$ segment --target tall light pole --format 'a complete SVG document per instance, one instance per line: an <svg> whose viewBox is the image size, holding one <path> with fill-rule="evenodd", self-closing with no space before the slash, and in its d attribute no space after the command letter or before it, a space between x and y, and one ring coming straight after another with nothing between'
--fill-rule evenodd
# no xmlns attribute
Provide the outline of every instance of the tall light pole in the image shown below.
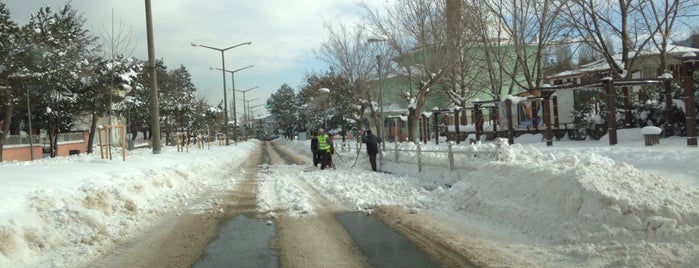
<svg viewBox="0 0 699 268"><path fill-rule="evenodd" d="M255 98L247 101L243 100L243 111L245 114L245 124L250 124L250 117L249 112L251 111L248 111L249 109L245 107L250 107L250 102L256 100L260 98ZM248 130L246 129L244 129L245 133L245 140L248 140ZM250 127L249 125L248 127Z"/></svg>
<svg viewBox="0 0 699 268"><path fill-rule="evenodd" d="M252 122L251 126L252 126L251 128L253 132L253 135L255 135L256 131L256 124L254 116L252 118ZM258 105L248 106L248 111L249 109L251 116L252 114L253 108L256 108L261 106L265 106L267 104L260 104Z"/></svg>
<svg viewBox="0 0 699 268"><path fill-rule="evenodd" d="M29 91L29 87L25 87L26 91L27 103L27 109L28 125L29 129L28 132L29 136L30 152L30 160L33 161L34 159L33 137L32 128L31 111L30 100ZM1 132L3 130L1 129L0 129ZM22 84L24 87L24 83Z"/></svg>
<svg viewBox="0 0 699 268"><path fill-rule="evenodd" d="M221 53L222 67L223 88L224 98L224 120L225 122L224 127L225 141L226 145L229 145L228 128L228 115L227 100L226 85L225 72L226 74L225 65L225 61L224 52L228 50L240 46L245 45L249 45L252 43L249 41L242 43L236 45L225 48L217 48L209 46L192 43L191 45L195 47L201 47L210 49L218 51Z"/></svg>
<svg viewBox="0 0 699 268"><path fill-rule="evenodd" d="M236 104L235 87L235 78L234 74L239 71L250 68L254 67L254 65L249 65L244 67L236 69L231 71L219 68L209 68L212 69L220 70L224 72L229 72L231 75L232 82L233 96L232 100L233 100L232 104L233 108L233 114L232 112L233 118L234 126L236 129L234 132L234 136L236 141L237 141L237 125L238 127L237 120ZM226 101L224 98L224 102Z"/></svg>
<svg viewBox="0 0 699 268"><path fill-rule="evenodd" d="M384 114L383 107L384 109L383 100L383 79L381 70L382 68L381 62L382 62L381 58L381 54L376 55L378 69L377 69L379 80L379 106L380 112L379 110L380 115L379 136L382 140L381 145L382 143L382 151L385 151L385 147L384 124ZM367 41L370 43L384 42L388 40L385 39L377 38L369 38Z"/></svg>
<svg viewBox="0 0 699 268"><path fill-rule="evenodd" d="M251 91L251 90L259 88L260 87L256 86L245 90L234 90L243 93L243 101L244 105L243 110L244 108L244 114L247 114L247 109L245 108L246 98L246 92ZM245 119L247 120L247 116Z"/></svg>
<svg viewBox="0 0 699 268"><path fill-rule="evenodd" d="M259 99L260 98L256 98L245 101L244 99L244 103L245 103L244 107L247 107L245 111L245 117L247 122L249 122L249 116L250 110L249 112L250 106L250 102L254 101Z"/></svg>
<svg viewBox="0 0 699 268"><path fill-rule="evenodd" d="M147 68L149 69L150 73L151 101L151 133L153 137L152 140L152 154L159 154L161 151L160 136L159 113L158 92L157 87L156 68L154 50L153 31L152 26L151 5L150 0L146 0L145 2L147 30L148 56L149 59Z"/></svg>

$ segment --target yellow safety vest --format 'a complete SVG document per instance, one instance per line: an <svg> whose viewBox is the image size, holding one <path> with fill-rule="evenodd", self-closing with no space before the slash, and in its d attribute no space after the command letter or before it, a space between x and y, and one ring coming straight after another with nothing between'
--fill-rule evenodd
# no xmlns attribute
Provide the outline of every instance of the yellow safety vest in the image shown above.
<svg viewBox="0 0 699 268"><path fill-rule="evenodd" d="M328 142L328 138L329 138L327 134L323 134L319 136L318 137L318 149L321 150L329 152L331 148L331 146Z"/></svg>

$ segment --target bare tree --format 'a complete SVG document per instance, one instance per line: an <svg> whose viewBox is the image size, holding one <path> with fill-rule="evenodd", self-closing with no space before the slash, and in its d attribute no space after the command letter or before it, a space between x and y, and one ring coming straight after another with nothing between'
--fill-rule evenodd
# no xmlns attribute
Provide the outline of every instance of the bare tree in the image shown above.
<svg viewBox="0 0 699 268"><path fill-rule="evenodd" d="M668 71L667 64L667 56L670 39L673 35L678 20L687 19L695 14L699 5L699 1L693 0L648 0L646 5L643 5L644 9L641 14L645 23L646 31L651 32L657 32L651 40L652 43L659 52L660 56L660 64L659 71L664 72Z"/></svg>
<svg viewBox="0 0 699 268"><path fill-rule="evenodd" d="M479 5L485 8L482 14L483 32L484 42L490 49L491 53L506 57L498 62L502 63L498 72L503 72L510 81L503 86L509 85L508 95L514 93L515 86L527 90L538 88L545 79L544 66L550 46L565 43L568 35L557 19L562 10L562 1L552 0L481 0ZM488 22L494 22L495 27L491 26Z"/></svg>
<svg viewBox="0 0 699 268"><path fill-rule="evenodd" d="M408 83L408 88L402 90L405 98L408 103L408 134L411 141L417 141L417 121L424 108L431 88L439 83L444 76L452 67L453 61L449 60L449 55L446 51L447 45L446 25L444 5L441 1L399 0L392 5L386 5L383 11L370 8L366 2L359 3L366 13L369 26L375 34L384 37L392 55L393 61L400 71L400 75L407 77Z"/></svg>
<svg viewBox="0 0 699 268"><path fill-rule="evenodd" d="M647 1L629 0L608 1L602 0L574 0L565 2L566 7L563 18L575 35L589 37L581 41L602 54L607 63L611 66L611 75L615 77L627 77L627 71L632 69L639 49L645 47L652 40L652 36L658 32L657 28L650 29L645 26L642 13L643 7ZM613 40L620 42L620 58L615 58L614 48L609 40Z"/></svg>
<svg viewBox="0 0 699 268"><path fill-rule="evenodd" d="M316 56L327 63L341 76L349 81L350 84L348 89L330 89L333 90L346 90L344 96L351 99L354 103L353 119L358 121L360 130L363 123L364 111L369 108L374 119L377 118L376 108L370 101L375 99L378 93L369 85L372 78L372 70L376 64L372 57L376 54L376 50L366 42L367 38L367 34L364 28L359 26L352 28L346 25L341 24L336 28L326 22L325 26L329 33L329 38L322 43L320 50L316 52ZM376 122L378 128L378 119Z"/></svg>
<svg viewBox="0 0 699 268"><path fill-rule="evenodd" d="M129 59L135 48L131 43L131 29L126 29L125 25L121 20L117 26L114 20L114 12L112 9L111 23L109 28L102 25L101 29L102 45L101 44L102 51L110 66L125 64L127 59ZM102 102L94 101L92 109L91 133L95 133L98 119L97 110L103 111L103 105L100 105L105 99L107 103L106 108L109 120L109 124L112 124L112 107L114 103L113 93L116 88L115 83L115 77L114 68L109 68L109 83L105 85L96 85L93 87L95 98L102 100ZM92 153L94 139L94 135L90 135L87 147L87 152ZM111 144L112 135L110 127L108 138L108 144Z"/></svg>
<svg viewBox="0 0 699 268"><path fill-rule="evenodd" d="M447 71L443 79L442 84L447 95L453 103L461 107L466 107L469 101L473 99L476 95L482 92L481 88L488 88L489 82L484 83L480 80L483 62L477 59L483 55L483 47L480 41L480 31L479 27L481 18L475 6L460 0L446 0L446 7L447 49L448 59L452 59L453 63Z"/></svg>

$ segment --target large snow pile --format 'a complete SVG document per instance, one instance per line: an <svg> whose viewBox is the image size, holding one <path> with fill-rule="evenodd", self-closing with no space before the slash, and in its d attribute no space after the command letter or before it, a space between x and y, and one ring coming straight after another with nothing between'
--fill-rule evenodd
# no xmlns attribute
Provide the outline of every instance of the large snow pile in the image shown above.
<svg viewBox="0 0 699 268"><path fill-rule="evenodd" d="M74 267L75 262L100 254L102 250L137 233L167 212L184 204L190 196L201 191L209 183L233 184L233 178L225 178L223 165L242 164L257 142L242 143L233 150L222 147L213 147L209 150L192 150L188 153L176 153L173 148L164 148L163 153L154 156L149 150L132 151L125 162L120 158L112 160L101 160L97 154L38 160L31 162L16 162L2 163L0 179L0 223L0 267L11 267L24 264L52 267Z"/></svg>
<svg viewBox="0 0 699 268"><path fill-rule="evenodd" d="M595 154L577 154L542 155L536 148L521 146L511 146L506 149L517 156L505 162L494 162L484 163L476 170L468 174L441 197L456 201L457 209L480 215L484 215L496 222L503 222L517 227L522 231L557 242L591 242L608 239L624 242L641 238L649 240L681 240L699 235L699 190L637 169L628 164Z"/></svg>

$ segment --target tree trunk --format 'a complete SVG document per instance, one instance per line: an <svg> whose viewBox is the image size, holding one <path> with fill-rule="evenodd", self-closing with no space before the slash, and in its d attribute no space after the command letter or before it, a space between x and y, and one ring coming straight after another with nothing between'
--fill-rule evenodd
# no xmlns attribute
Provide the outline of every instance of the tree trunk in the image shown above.
<svg viewBox="0 0 699 268"><path fill-rule="evenodd" d="M419 114L414 111L416 111L414 108L410 107L407 109L409 110L408 117L408 132L409 140L415 143L419 143L420 142L417 134L417 130L416 126L418 125L417 120L419 120Z"/></svg>
<svg viewBox="0 0 699 268"><path fill-rule="evenodd" d="M90 128L90 134L88 140L86 151L89 154L93 153L94 135L95 137L96 131L95 133L98 120L98 118L96 115L96 102L94 102L93 101L91 109L92 108L91 114L92 116L92 120Z"/></svg>

